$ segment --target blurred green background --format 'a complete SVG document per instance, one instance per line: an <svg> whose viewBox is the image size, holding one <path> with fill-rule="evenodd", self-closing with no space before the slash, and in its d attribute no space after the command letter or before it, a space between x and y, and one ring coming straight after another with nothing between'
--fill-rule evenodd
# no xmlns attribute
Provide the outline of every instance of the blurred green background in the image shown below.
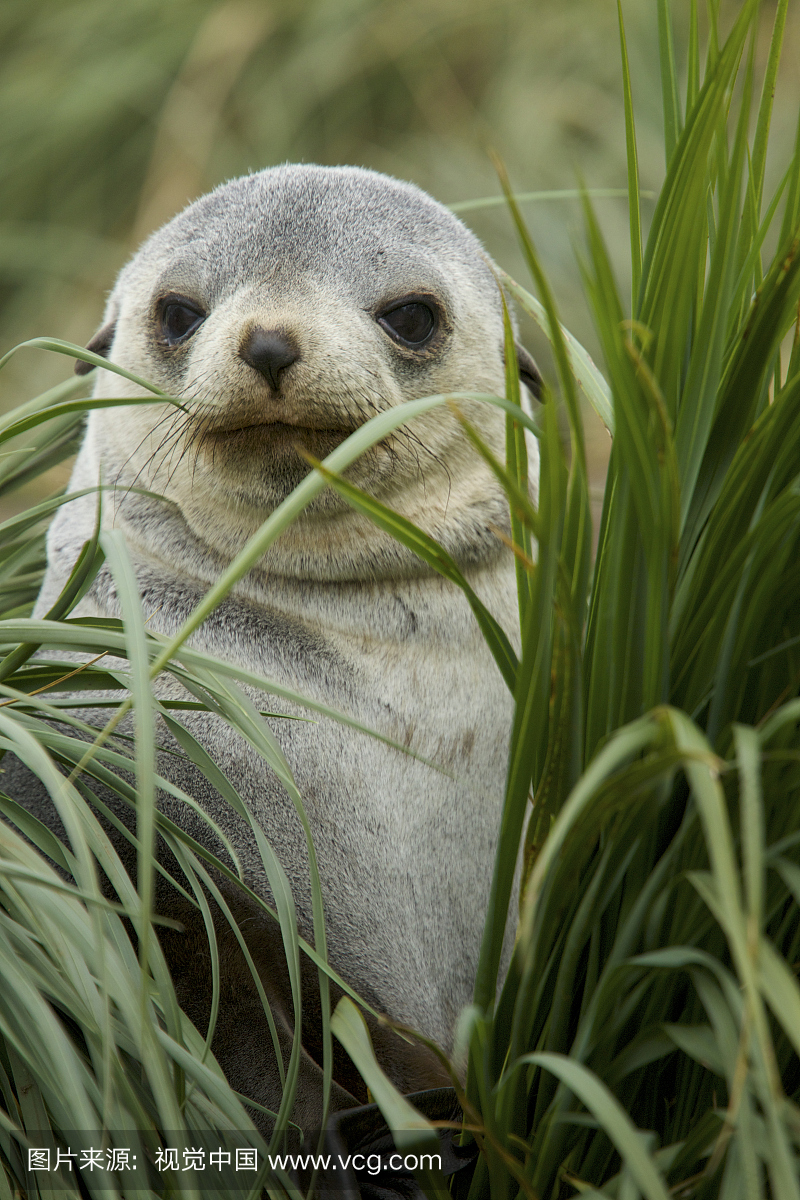
<svg viewBox="0 0 800 1200"><path fill-rule="evenodd" d="M449 205L499 192L487 149L499 152L518 191L574 188L579 179L591 188L625 188L625 149L616 2L605 0L2 0L0 7L0 171L0 352L28 337L46 334L85 344L97 325L114 275L143 237L192 199L228 177L288 160L368 166L415 182ZM657 189L664 175L656 0L623 0L637 119L642 189ZM594 352L596 344L582 296L573 245L580 240L580 207L574 199L527 203L524 210L567 325ZM772 148L776 161L787 161L800 103L800 3L791 6L777 93ZM59 356L28 350L15 357L3 372L0 405L5 410L67 376L71 364ZM462 215L503 266L528 286L507 213L499 207L472 209ZM629 286L627 202L601 198L596 205L624 293ZM594 485L601 485L609 440L590 413L589 442ZM678 61L682 63L688 1L673 0L672 15ZM547 368L548 354L538 333L523 322L524 340ZM763 3L760 56L765 58L775 3ZM36 486L47 491L67 478L64 466ZM730 0L722 8L728 20L739 4ZM31 485L19 495L20 506L32 498Z"/></svg>

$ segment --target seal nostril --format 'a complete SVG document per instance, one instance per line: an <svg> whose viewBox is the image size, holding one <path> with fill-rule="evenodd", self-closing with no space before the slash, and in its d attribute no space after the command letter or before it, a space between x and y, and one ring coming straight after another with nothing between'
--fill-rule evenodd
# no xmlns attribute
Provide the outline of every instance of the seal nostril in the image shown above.
<svg viewBox="0 0 800 1200"><path fill-rule="evenodd" d="M239 352L241 358L266 378L274 391L278 392L281 372L298 360L300 356L298 349L290 338L284 333L278 330L267 330L257 327L250 331L242 341Z"/></svg>

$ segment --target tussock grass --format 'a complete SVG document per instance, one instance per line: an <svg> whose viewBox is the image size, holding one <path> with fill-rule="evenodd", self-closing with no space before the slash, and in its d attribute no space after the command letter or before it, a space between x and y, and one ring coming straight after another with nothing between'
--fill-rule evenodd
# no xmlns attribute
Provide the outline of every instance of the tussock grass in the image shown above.
<svg viewBox="0 0 800 1200"><path fill-rule="evenodd" d="M606 364L607 390L561 331L550 290L516 203L505 190L541 303L512 289L551 336L559 388L539 413L541 470L537 511L527 502L525 445L511 420L505 465L494 465L508 492L520 564L521 658L511 665L496 647L495 656L517 700L505 805L473 1007L462 1032L471 1049L463 1104L482 1152L467 1195L551 1197L575 1189L613 1196L721 1195L794 1197L800 1193L800 991L798 987L800 806L798 759L800 479L800 322L800 137L774 198L763 194L774 80L788 5L778 3L769 58L759 95L752 56L758 4L746 2L724 43L713 27L701 72L696 8L691 8L687 96L679 95L668 4L659 3L667 176L643 245L634 121L620 12L627 133L633 293L630 319L588 196L582 274ZM576 380L614 433L596 560L591 567L586 459ZM525 877L515 958L497 999L498 967L519 841L525 844ZM569 428L569 454L558 439L558 404ZM519 398L511 355L507 398ZM778 249L762 260L768 234Z"/></svg>

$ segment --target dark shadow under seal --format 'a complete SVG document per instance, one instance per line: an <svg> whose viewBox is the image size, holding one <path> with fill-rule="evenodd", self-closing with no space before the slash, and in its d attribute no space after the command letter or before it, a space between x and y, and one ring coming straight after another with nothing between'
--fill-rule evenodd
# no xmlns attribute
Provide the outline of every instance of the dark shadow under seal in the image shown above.
<svg viewBox="0 0 800 1200"><path fill-rule="evenodd" d="M317 1178L317 1190L321 1200L424 1200L424 1194L411 1170L402 1168L398 1170L383 1169L378 1173L367 1169L366 1161L370 1156L379 1156L384 1164L397 1153L391 1133L376 1103L334 1113L331 1117L326 1130L325 1150L336 1164L336 1169L326 1171ZM408 1095L409 1102L431 1122L442 1121L462 1122L462 1111L452 1088L436 1088ZM464 1146L458 1146L459 1130L445 1128L437 1130L440 1146L442 1174L447 1178L465 1170L470 1176L479 1151L474 1141ZM356 1170L352 1164L353 1157L361 1155L364 1169Z"/></svg>

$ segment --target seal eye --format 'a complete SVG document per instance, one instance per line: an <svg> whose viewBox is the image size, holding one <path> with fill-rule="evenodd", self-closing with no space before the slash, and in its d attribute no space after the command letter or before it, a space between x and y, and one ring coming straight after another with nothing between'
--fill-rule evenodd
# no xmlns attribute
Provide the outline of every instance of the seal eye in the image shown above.
<svg viewBox="0 0 800 1200"><path fill-rule="evenodd" d="M187 338L196 331L205 318L205 314L183 302L169 301L163 305L161 313L161 327L168 344L173 345Z"/></svg>
<svg viewBox="0 0 800 1200"><path fill-rule="evenodd" d="M430 339L436 327L436 319L434 313L428 305L417 302L409 302L378 315L378 322L395 340L414 348L421 346Z"/></svg>

